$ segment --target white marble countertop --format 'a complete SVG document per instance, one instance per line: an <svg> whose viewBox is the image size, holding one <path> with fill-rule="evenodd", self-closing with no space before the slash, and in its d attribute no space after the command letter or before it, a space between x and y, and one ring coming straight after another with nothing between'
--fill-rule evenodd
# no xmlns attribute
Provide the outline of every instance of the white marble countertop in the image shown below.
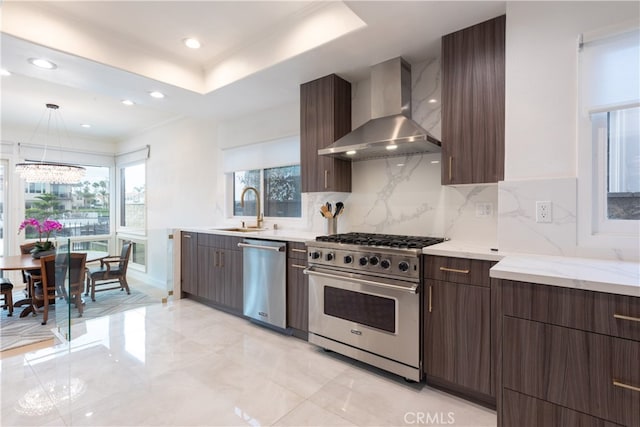
<svg viewBox="0 0 640 427"><path fill-rule="evenodd" d="M295 242L299 242L303 243L310 240L314 240L319 233L293 229L276 229L278 230L269 229L244 232L225 230L225 228L230 228L233 226L218 226L216 227L193 227L175 228L178 230L201 233L224 235L238 237L256 238L270 240L278 240Z"/></svg>
<svg viewBox="0 0 640 427"><path fill-rule="evenodd" d="M446 256L451 257L473 259L492 261L499 261L508 255L503 252L497 251L493 251L489 245L485 246L482 246L476 243L470 243L459 241L446 241L441 243L423 248L423 254L428 255Z"/></svg>
<svg viewBox="0 0 640 427"><path fill-rule="evenodd" d="M640 263L609 260L526 254L511 254L503 259L490 269L490 276L495 278L588 290L640 297Z"/></svg>

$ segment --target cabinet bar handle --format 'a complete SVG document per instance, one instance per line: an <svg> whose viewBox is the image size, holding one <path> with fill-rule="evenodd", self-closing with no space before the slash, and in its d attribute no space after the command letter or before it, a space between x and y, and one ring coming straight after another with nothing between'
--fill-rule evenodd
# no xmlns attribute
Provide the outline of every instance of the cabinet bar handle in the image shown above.
<svg viewBox="0 0 640 427"><path fill-rule="evenodd" d="M632 321L636 322L640 322L640 318L629 316L617 314L614 314L613 317L617 319Z"/></svg>
<svg viewBox="0 0 640 427"><path fill-rule="evenodd" d="M456 269L444 267L440 267L439 269L440 271L457 273L466 274L467 274L471 271L467 269L466 270Z"/></svg>
<svg viewBox="0 0 640 427"><path fill-rule="evenodd" d="M187 234L183 234L184 239L185 238L189 238L189 240L192 236Z"/></svg>
<svg viewBox="0 0 640 427"><path fill-rule="evenodd" d="M216 251L214 253L214 267L218 267L219 266L218 263L219 265L218 259L219 253L220 252Z"/></svg>
<svg viewBox="0 0 640 427"><path fill-rule="evenodd" d="M637 387L626 384L619 382L620 381L613 380L613 386L614 386L627 389L638 392L640 392L640 387Z"/></svg>
<svg viewBox="0 0 640 427"><path fill-rule="evenodd" d="M429 286L429 303L428 310L430 314L432 311L432 286Z"/></svg>
<svg viewBox="0 0 640 427"><path fill-rule="evenodd" d="M449 156L449 165L448 169L449 181L453 180L452 179L452 156Z"/></svg>
<svg viewBox="0 0 640 427"><path fill-rule="evenodd" d="M307 252L306 249L300 249L292 248L291 251L294 252L306 253Z"/></svg>
<svg viewBox="0 0 640 427"><path fill-rule="evenodd" d="M327 189L328 185L328 170L325 169L324 172L324 188Z"/></svg>
<svg viewBox="0 0 640 427"><path fill-rule="evenodd" d="M224 252L220 252L219 254L220 260L220 267L224 267Z"/></svg>
<svg viewBox="0 0 640 427"><path fill-rule="evenodd" d="M301 269L305 269L308 267L301 265L295 264L291 264L292 267Z"/></svg>

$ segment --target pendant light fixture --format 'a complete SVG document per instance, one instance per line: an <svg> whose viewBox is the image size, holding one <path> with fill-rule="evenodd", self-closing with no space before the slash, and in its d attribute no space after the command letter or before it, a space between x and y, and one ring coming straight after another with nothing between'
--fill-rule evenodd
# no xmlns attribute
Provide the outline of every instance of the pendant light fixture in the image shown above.
<svg viewBox="0 0 640 427"><path fill-rule="evenodd" d="M78 166L54 162L47 162L45 159L47 152L47 143L46 140L41 162L29 162L19 163L15 165L16 171L27 183L75 184L80 182L86 173L86 169L82 167ZM47 129L47 138L51 133L52 121L56 122L54 125L62 121L58 113L59 105L47 103L45 113L48 112ZM34 138L42 121L42 116L34 132ZM60 131L56 125L58 142L60 139Z"/></svg>

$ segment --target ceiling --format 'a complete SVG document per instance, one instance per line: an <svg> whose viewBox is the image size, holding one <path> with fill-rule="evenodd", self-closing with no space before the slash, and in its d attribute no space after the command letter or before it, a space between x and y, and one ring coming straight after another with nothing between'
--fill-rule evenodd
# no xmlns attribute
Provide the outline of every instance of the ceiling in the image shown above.
<svg viewBox="0 0 640 427"><path fill-rule="evenodd" d="M369 66L400 55L412 63L439 56L440 36L505 13L505 2L461 1L442 2L356 1L339 2L305 1L276 2L270 1L55 1L33 2L4 0L2 4L1 67L12 73L1 80L1 128L35 129L47 102L59 104L68 132L81 137L116 142L179 117L190 116L224 120L297 101L300 83L333 73L353 82L367 78ZM57 64L56 70L41 70L28 63L28 58L44 57ZM186 37L197 37L203 45L199 50L186 49L181 41ZM165 99L150 98L149 91L158 90L166 94ZM131 99L136 105L129 107L122 105L122 99ZM79 127L81 123L91 124L90 128Z"/></svg>

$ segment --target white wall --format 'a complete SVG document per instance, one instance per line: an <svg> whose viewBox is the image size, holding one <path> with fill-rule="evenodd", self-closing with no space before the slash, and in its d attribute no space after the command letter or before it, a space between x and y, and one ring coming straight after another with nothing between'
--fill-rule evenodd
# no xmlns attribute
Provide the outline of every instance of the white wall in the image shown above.
<svg viewBox="0 0 640 427"><path fill-rule="evenodd" d="M577 42L579 34L638 17L640 11L638 2L521 2L507 2L506 57L506 125L505 180L512 180L547 177L576 177L576 168L577 60Z"/></svg>
<svg viewBox="0 0 640 427"><path fill-rule="evenodd" d="M577 42L579 34L596 30L633 19L638 21L640 14L640 4L636 2L508 2L507 8L506 51L506 128L505 181L499 184L499 202L498 236L500 250L575 256L582 256L638 260L638 248L605 247L595 248L578 247L577 223L584 212L578 212L576 205L578 197L577 173L580 167L591 167L577 163L578 146L590 141L580 141L577 134L578 58ZM535 201L552 201L552 224L535 223Z"/></svg>
<svg viewBox="0 0 640 427"><path fill-rule="evenodd" d="M183 226L204 226L216 223L216 206L218 199L215 189L221 177L217 169L219 153L216 138L216 124L212 121L185 118L134 137L118 144L118 152L126 152L146 145L150 145L150 156L147 162L147 188L146 192L148 237L147 246L147 278L154 284L163 287L168 284L167 266L171 261L168 257L168 229Z"/></svg>

